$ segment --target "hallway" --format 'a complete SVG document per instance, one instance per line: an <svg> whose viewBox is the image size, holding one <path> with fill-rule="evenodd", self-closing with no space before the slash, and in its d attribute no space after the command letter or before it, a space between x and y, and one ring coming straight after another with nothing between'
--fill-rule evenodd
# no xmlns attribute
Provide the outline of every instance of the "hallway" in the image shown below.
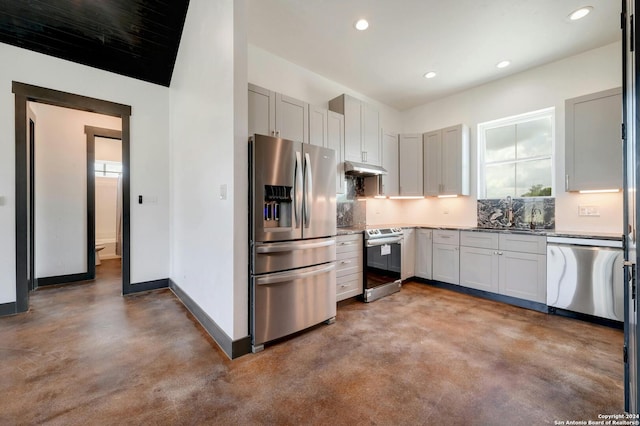
<svg viewBox="0 0 640 426"><path fill-rule="evenodd" d="M598 420L598 415L623 412L622 331L482 300L417 283L406 284L401 292L370 304L352 303L339 307L336 324L322 326L231 362L168 289L121 298L119 260L107 260L98 268L96 281L39 290L31 295L30 312L0 319L0 391L1 397L0 424L351 424L507 424L512 425L553 424L554 420Z"/></svg>

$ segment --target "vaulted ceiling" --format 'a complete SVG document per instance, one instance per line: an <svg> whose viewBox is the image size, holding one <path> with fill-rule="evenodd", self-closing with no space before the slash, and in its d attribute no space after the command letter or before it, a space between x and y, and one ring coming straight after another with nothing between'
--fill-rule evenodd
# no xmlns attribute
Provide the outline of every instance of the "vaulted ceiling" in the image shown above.
<svg viewBox="0 0 640 426"><path fill-rule="evenodd" d="M189 1L185 0L0 0L0 42L24 48L71 61L157 84L169 86L184 24Z"/></svg>

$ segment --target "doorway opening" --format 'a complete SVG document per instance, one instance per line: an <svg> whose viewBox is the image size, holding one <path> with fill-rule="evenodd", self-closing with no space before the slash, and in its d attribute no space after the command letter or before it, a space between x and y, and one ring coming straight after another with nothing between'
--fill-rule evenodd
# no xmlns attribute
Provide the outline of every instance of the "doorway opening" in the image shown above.
<svg viewBox="0 0 640 426"><path fill-rule="evenodd" d="M113 138L117 136L121 143L122 183L122 231L121 246L122 268L122 294L132 293L130 274L130 167L129 144L131 107L111 102L20 83L14 81L11 88L15 96L15 126L16 148L15 156L16 190L16 312L28 311L29 305L29 292L37 286L34 269L36 253L35 235L36 228L35 213L38 207L34 205L35 195L34 179L35 169L35 125L29 117L29 103L43 104L120 118L122 131L117 135L109 133L102 137ZM85 246L87 263L91 260L95 261L95 228L93 234L93 245L88 237ZM94 164L87 163L87 177L94 175ZM95 129L89 129L94 141L96 134ZM87 208L86 222L90 222L90 213ZM88 266L85 278L91 273ZM95 277L95 262L93 266L93 278ZM91 188L87 179L87 191ZM87 234L92 227L88 225ZM65 200L59 200L62 205Z"/></svg>

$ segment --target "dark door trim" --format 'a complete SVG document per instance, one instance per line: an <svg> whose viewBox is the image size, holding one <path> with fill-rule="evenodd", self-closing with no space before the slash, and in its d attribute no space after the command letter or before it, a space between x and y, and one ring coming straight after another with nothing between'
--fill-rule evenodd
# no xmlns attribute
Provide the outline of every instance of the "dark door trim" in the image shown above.
<svg viewBox="0 0 640 426"><path fill-rule="evenodd" d="M87 271L88 279L95 279L95 258L96 254L95 247L96 242L95 227L95 172L94 168L95 156L95 138L99 137L117 140L122 140L122 132L117 130L96 127L85 125L87 166L87 227L88 235L87 244Z"/></svg>
<svg viewBox="0 0 640 426"><path fill-rule="evenodd" d="M15 220L16 238L15 242L16 252L16 312L23 312L29 309L29 293L28 270L29 266L28 249L28 223L29 219L28 200L30 193L28 186L28 163L27 146L28 142L27 127L27 102L34 102L118 117L122 120L123 202L123 236L122 259L122 286L123 294L131 293L130 268L130 157L129 153L130 139L130 120L131 110L130 106L12 81L12 91L15 96Z"/></svg>

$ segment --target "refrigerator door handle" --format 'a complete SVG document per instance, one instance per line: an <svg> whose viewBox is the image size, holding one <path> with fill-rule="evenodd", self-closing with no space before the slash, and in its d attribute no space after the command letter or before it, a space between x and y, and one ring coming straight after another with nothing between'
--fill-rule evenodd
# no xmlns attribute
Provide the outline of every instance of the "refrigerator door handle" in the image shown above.
<svg viewBox="0 0 640 426"><path fill-rule="evenodd" d="M335 239L329 239L323 241L303 244L299 243L275 243L267 245L256 245L256 253L262 254L293 251L296 250L303 250L319 248L335 245L336 241Z"/></svg>
<svg viewBox="0 0 640 426"><path fill-rule="evenodd" d="M311 201L313 198L313 186L312 177L311 162L309 154L305 152L305 168L304 166L305 174L304 204L304 215L305 227L308 228L310 223L311 217Z"/></svg>
<svg viewBox="0 0 640 426"><path fill-rule="evenodd" d="M299 228L302 214L301 208L302 204L302 178L301 157L301 153L298 151L296 151L296 160L294 172L294 176L293 197L295 224L295 228Z"/></svg>
<svg viewBox="0 0 640 426"><path fill-rule="evenodd" d="M257 278L255 281L257 285L266 285L273 284L290 281L296 279L300 279L322 274L330 271L335 269L335 263L331 263L321 268L308 271L304 272L296 271L288 271L286 272L269 274L269 275Z"/></svg>

